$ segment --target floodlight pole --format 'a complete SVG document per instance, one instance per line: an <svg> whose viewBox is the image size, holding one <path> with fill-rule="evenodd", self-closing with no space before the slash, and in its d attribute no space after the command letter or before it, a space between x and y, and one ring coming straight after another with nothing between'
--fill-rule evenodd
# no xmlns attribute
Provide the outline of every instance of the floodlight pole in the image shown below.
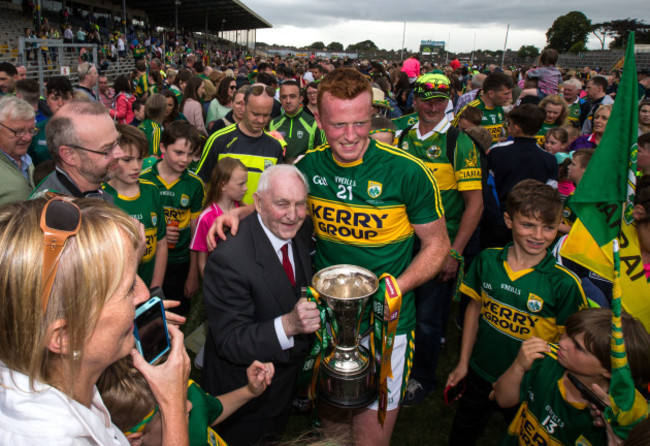
<svg viewBox="0 0 650 446"><path fill-rule="evenodd" d="M122 0L122 11L124 31L124 38L125 42L124 43L126 49L127 43L127 19L126 4L126 0Z"/></svg>
<svg viewBox="0 0 650 446"><path fill-rule="evenodd" d="M403 57L405 41L406 21L405 20L403 27L403 37L400 54L400 58L403 62L404 59Z"/></svg>
<svg viewBox="0 0 650 446"><path fill-rule="evenodd" d="M177 37L179 35L178 26L178 6L181 5L181 1L179 0L175 0L174 5L175 3L175 33Z"/></svg>
<svg viewBox="0 0 650 446"><path fill-rule="evenodd" d="M504 65L505 54L508 40L509 30L509 24L508 22L507 27L505 39L504 46L501 63L501 67L505 66Z"/></svg>

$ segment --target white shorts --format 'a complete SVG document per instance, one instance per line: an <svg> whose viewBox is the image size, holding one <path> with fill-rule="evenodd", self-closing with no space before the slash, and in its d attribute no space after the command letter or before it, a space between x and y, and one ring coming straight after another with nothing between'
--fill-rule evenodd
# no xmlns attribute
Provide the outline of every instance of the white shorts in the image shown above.
<svg viewBox="0 0 650 446"><path fill-rule="evenodd" d="M405 362L407 354L407 350L413 351L408 348L408 336L404 334L402 335L396 335L391 358L391 365L393 378L387 378L388 388L388 399L387 410L393 410L399 408L403 388L408 378L405 374ZM367 409L378 410L378 399L367 407ZM368 349L369 337L366 337L361 340L361 344ZM411 367L408 367L407 374L410 374ZM380 378L377 375L377 380Z"/></svg>

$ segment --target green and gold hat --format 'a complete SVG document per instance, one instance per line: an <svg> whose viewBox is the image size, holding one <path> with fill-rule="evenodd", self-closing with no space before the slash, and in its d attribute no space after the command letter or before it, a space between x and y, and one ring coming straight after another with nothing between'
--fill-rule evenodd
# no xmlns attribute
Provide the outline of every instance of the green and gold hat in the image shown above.
<svg viewBox="0 0 650 446"><path fill-rule="evenodd" d="M443 98L450 99L450 82L448 78L442 74L428 73L418 77L415 83L414 92L420 100L429 100L435 98Z"/></svg>

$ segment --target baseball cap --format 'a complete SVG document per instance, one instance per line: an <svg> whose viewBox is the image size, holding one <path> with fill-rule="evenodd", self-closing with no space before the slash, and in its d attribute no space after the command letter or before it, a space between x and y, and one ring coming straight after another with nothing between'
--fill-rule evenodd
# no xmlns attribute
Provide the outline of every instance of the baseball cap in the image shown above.
<svg viewBox="0 0 650 446"><path fill-rule="evenodd" d="M448 78L441 74L431 73L427 73L418 78L415 84L414 91L418 98L426 101L435 98L443 98L450 99L450 82Z"/></svg>

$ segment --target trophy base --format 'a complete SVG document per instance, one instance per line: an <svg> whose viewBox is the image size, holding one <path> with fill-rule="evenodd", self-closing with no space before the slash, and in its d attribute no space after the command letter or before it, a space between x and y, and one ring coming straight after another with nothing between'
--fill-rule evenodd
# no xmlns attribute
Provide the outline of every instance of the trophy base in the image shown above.
<svg viewBox="0 0 650 446"><path fill-rule="evenodd" d="M317 389L318 397L328 404L337 407L347 409L363 408L369 405L376 400L378 394L374 370L374 368L369 365L374 364L371 360L364 369L353 374L343 374L333 370L322 364L319 373Z"/></svg>

